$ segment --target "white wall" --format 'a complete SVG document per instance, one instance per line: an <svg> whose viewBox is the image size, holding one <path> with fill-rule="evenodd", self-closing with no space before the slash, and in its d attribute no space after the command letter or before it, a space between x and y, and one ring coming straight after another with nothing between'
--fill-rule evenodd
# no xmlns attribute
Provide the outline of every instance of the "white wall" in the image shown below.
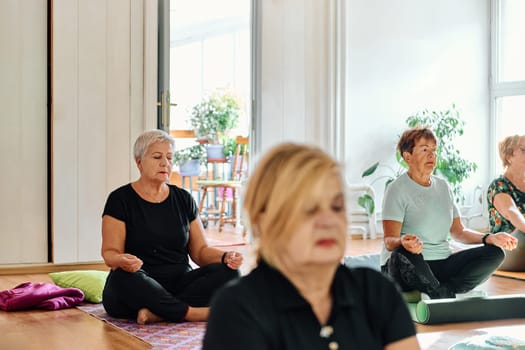
<svg viewBox="0 0 525 350"><path fill-rule="evenodd" d="M348 167L348 181L356 183L362 182L361 172L377 160L395 165L394 153L399 134L406 128L405 118L424 108L435 109L449 108L454 101L466 123L465 134L456 144L464 157L477 163L479 168L464 187L468 193L478 184L488 184L489 70L489 0L439 1L402 0L391 1L380 0L350 0L347 11L348 76L346 146L346 160ZM374 186L381 202L384 185L384 181L378 181Z"/></svg>
<svg viewBox="0 0 525 350"><path fill-rule="evenodd" d="M333 76L335 53L335 29L334 24L337 0L276 0L274 1L257 1L258 15L257 21L260 46L260 51L257 60L258 79L256 88L257 98L258 119L254 124L254 137L256 151L260 154L272 146L283 141L310 142L334 153L340 145L336 144L335 115L332 102L335 90Z"/></svg>
<svg viewBox="0 0 525 350"><path fill-rule="evenodd" d="M0 264L47 262L47 129L47 91L47 50L46 29L47 23L46 0L19 1L15 0L2 0L0 4L0 147L2 151L2 169L0 173Z"/></svg>
<svg viewBox="0 0 525 350"><path fill-rule="evenodd" d="M101 215L108 192L132 180L136 175L136 168L131 155L132 145L137 135L155 120L155 102L143 80L151 81L147 86L155 86L156 79L144 62L149 62L144 49L153 39L144 37L144 22L156 9L156 2L121 0L55 0L53 4L53 94L52 127L53 176L52 180L53 206L52 220L53 226L53 261L57 263L100 260L101 230Z"/></svg>

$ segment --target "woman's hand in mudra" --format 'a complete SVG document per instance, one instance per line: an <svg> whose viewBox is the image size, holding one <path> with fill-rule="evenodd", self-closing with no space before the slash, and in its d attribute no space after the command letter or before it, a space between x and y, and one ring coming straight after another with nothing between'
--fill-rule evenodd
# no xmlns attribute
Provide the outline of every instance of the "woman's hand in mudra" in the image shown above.
<svg viewBox="0 0 525 350"><path fill-rule="evenodd" d="M409 252L413 254L419 254L421 253L423 248L423 244L419 239L417 236L410 234L406 234L401 237L401 245Z"/></svg>
<svg viewBox="0 0 525 350"><path fill-rule="evenodd" d="M497 232L499 233L492 234L487 236L486 243L494 245L506 250L512 250L516 248L518 243L518 240L513 236L507 233L503 232Z"/></svg>
<svg viewBox="0 0 525 350"><path fill-rule="evenodd" d="M135 272L139 270L142 266L143 265L143 261L134 255L125 253L120 255L119 259L120 259L119 267L123 270L127 272Z"/></svg>
<svg viewBox="0 0 525 350"><path fill-rule="evenodd" d="M241 253L233 251L228 251L224 257L223 262L223 263L231 269L236 270L240 267L243 261L243 257Z"/></svg>

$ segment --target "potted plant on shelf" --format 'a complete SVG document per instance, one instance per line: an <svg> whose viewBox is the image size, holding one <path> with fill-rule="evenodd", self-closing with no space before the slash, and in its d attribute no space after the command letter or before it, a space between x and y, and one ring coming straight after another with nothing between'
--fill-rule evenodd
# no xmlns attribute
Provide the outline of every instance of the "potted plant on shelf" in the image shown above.
<svg viewBox="0 0 525 350"><path fill-rule="evenodd" d="M408 127L427 126L435 133L437 140L436 158L437 162L433 173L441 176L448 181L455 196L456 202L461 202L464 198L462 191L461 183L468 178L477 168L477 164L461 157L459 150L456 149L454 139L458 136L463 135L464 123L454 103L450 109L438 111L430 111L426 109L408 117L406 123ZM407 166L400 154L396 151L396 159L399 165L399 169L395 170L387 165L383 165L390 169L392 174L378 177L371 182L372 184L380 179L386 179L385 188L396 178L403 173ZM358 204L366 210L369 214L374 212L375 204L370 196L366 194L358 198ZM376 162L362 173L362 179L374 174L378 167L382 166L381 162Z"/></svg>
<svg viewBox="0 0 525 350"><path fill-rule="evenodd" d="M237 164L237 168L233 169L234 158L236 157L237 147L238 146L237 141L237 137L224 137L223 142L224 146L223 150L223 154L226 159L231 166L232 170L239 171L242 164L243 171L247 169L247 160L242 161L243 155L242 149L237 158L238 163ZM248 148L245 149L247 150L244 153L247 157L248 153Z"/></svg>
<svg viewBox="0 0 525 350"><path fill-rule="evenodd" d="M224 158L223 153L223 143L228 131L238 126L240 110L238 99L231 93L223 91L217 91L204 98L192 108L190 120L189 120L191 127L195 130L197 138L206 143L206 147L208 154L208 158Z"/></svg>
<svg viewBox="0 0 525 350"><path fill-rule="evenodd" d="M223 138L223 143L224 147L223 150L223 154L226 158L230 158L234 156L235 154L236 149L237 145L236 138L234 137L227 137Z"/></svg>
<svg viewBox="0 0 525 350"><path fill-rule="evenodd" d="M179 173L183 176L199 176L201 172L201 165L206 163L206 153L203 144L198 144L193 146L182 149L174 152L173 159L173 164L179 166Z"/></svg>

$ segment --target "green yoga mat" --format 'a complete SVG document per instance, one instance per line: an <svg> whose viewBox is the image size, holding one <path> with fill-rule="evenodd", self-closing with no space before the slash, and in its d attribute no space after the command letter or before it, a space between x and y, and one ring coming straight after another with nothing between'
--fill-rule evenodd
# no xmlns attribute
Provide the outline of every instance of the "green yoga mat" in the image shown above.
<svg viewBox="0 0 525 350"><path fill-rule="evenodd" d="M517 294L515 295L507 295L460 299L443 299L423 300L416 303L408 303L408 307L412 317L413 321L423 324L436 324L462 322L482 321L517 318L525 318L525 294Z"/></svg>

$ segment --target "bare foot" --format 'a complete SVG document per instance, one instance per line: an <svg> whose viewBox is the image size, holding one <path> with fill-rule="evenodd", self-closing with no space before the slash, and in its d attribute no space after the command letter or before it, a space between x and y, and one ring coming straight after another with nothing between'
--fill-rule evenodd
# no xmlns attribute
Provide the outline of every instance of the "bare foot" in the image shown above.
<svg viewBox="0 0 525 350"><path fill-rule="evenodd" d="M189 307L185 317L185 320L191 322L202 321L206 321L208 320L209 312L209 307Z"/></svg>
<svg viewBox="0 0 525 350"><path fill-rule="evenodd" d="M145 324L158 322L162 321L162 318L153 313L148 309L147 308L143 308L138 311L137 318L137 323L140 324L144 325Z"/></svg>

